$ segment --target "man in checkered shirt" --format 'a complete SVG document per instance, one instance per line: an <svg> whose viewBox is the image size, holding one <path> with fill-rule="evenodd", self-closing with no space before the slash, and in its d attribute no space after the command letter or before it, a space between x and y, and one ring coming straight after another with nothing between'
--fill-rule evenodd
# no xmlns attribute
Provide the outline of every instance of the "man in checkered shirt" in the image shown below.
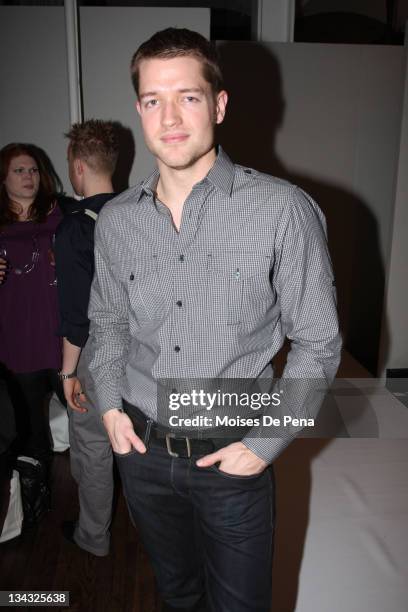
<svg viewBox="0 0 408 612"><path fill-rule="evenodd" d="M265 435L265 429L255 426L236 438L176 435L163 425L157 395L173 380L170 392L174 397L187 379L248 379L262 382L273 377L271 362L287 337L292 343L282 379L332 381L339 364L340 344L333 277L327 248L323 215L312 199L296 187L278 179L233 164L225 152L214 144L214 128L224 120L227 98L215 52L206 38L188 30L171 28L155 34L139 48L132 59L131 72L146 144L157 160L157 169L141 184L125 192L104 207L98 219L95 242L95 276L90 299L91 338L94 356L90 366L104 422L115 453L129 510L152 561L165 610L236 612L268 612L271 604L272 547L274 523L274 482L270 466L294 436ZM181 405L179 417L195 414ZM299 415L306 411L299 398Z"/></svg>

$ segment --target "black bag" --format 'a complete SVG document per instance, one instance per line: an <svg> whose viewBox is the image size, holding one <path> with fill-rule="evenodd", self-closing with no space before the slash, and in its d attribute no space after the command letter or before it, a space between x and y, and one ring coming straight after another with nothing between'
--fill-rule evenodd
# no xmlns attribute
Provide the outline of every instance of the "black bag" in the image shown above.
<svg viewBox="0 0 408 612"><path fill-rule="evenodd" d="M22 503L24 516L24 528L31 527L37 524L50 509L50 490L48 484L47 469L45 464L31 457L19 456L15 466L19 473L20 479Z"/></svg>

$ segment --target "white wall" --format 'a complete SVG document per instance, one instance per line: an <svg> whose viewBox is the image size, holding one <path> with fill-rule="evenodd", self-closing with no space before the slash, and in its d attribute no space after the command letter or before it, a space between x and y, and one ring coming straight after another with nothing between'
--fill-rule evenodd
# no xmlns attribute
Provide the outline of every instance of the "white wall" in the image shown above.
<svg viewBox="0 0 408 612"><path fill-rule="evenodd" d="M30 142L44 149L54 164L59 175L64 184L69 184L66 168L66 145L63 134L69 127L69 113L65 37L64 12L63 7L10 7L0 6L0 82L1 86L0 107L0 147L14 141Z"/></svg>
<svg viewBox="0 0 408 612"><path fill-rule="evenodd" d="M277 133L276 152L285 165L318 180L329 181L351 191L369 206L378 221L381 256L384 262L388 255L395 171L397 161L400 128L403 63L403 48L394 46L298 44L294 45L273 45L271 50L279 60L284 77L283 94L287 101L283 129Z"/></svg>
<svg viewBox="0 0 408 612"><path fill-rule="evenodd" d="M221 43L220 48L226 67L227 79L231 94L226 123L221 132L222 140L235 159L243 163L283 177L301 186L319 202L328 220L330 245L336 273L342 325L348 348L372 371L376 369L382 310L385 272L390 252L390 232L394 203L395 176L398 158L403 82L403 47L386 46L268 43Z"/></svg>
<svg viewBox="0 0 408 612"><path fill-rule="evenodd" d="M81 7L80 18L84 118L97 118L118 120L133 133L136 146L136 155L129 183L134 184L151 172L154 165L153 159L145 146L138 116L135 108L136 98L130 79L130 61L139 45L157 31L171 26L178 27L185 27L198 31L208 38L210 30L210 9L120 7L122 8Z"/></svg>
<svg viewBox="0 0 408 612"><path fill-rule="evenodd" d="M391 250L387 286L385 298L380 368L383 374L386 368L408 368L408 43L405 47L405 85L400 147L396 190L395 207L392 230L392 246Z"/></svg>
<svg viewBox="0 0 408 612"><path fill-rule="evenodd" d="M31 142L44 149L52 161L68 193L73 193L68 178L66 159L66 140L63 135L70 127L64 11L63 7L8 7L0 6L0 81L1 85L0 108L0 147L12 141ZM118 120L132 131L137 144L137 156L130 179L130 185L148 173L152 166L152 160L144 145L135 108L135 95L131 86L129 69L130 59L138 45L159 29L172 26L188 27L209 36L210 14L208 9L184 8L177 9L129 7L113 8L81 8L80 17L83 91L84 95L84 118L92 117ZM127 152L131 149L131 132L124 141ZM122 187L127 168L125 163L122 168Z"/></svg>

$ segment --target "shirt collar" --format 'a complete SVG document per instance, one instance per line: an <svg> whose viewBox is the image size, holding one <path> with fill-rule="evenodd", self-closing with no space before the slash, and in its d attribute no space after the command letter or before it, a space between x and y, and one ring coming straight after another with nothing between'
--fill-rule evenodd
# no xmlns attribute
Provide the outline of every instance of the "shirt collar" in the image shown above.
<svg viewBox="0 0 408 612"><path fill-rule="evenodd" d="M217 188L228 196L231 196L234 179L235 170L234 165L227 154L224 151L220 145L217 146L218 151L216 159L211 169L203 180L207 180ZM141 184L141 187L139 199L143 194L154 195L159 177L159 171L157 167Z"/></svg>
<svg viewBox="0 0 408 612"><path fill-rule="evenodd" d="M117 193L100 193L102 194L97 194L81 200L80 201L81 208L86 208L98 213L106 202L116 197Z"/></svg>
<svg viewBox="0 0 408 612"><path fill-rule="evenodd" d="M140 191L139 200L145 194L152 196L154 195L159 177L159 171L157 166L152 173L148 177L142 181Z"/></svg>
<svg viewBox="0 0 408 612"><path fill-rule="evenodd" d="M218 153L214 164L207 175L206 179L212 183L215 187L223 192L226 196L231 196L234 179L235 170L234 165L227 154L224 151L220 145L218 145Z"/></svg>

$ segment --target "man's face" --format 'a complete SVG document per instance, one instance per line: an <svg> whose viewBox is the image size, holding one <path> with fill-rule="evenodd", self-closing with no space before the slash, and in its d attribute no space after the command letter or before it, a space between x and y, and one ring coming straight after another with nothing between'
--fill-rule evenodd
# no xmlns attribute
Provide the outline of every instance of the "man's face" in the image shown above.
<svg viewBox="0 0 408 612"><path fill-rule="evenodd" d="M141 62L139 72L139 99L137 103L137 109L140 115L146 144L150 150L156 157L159 163L173 169L183 169L192 167L209 153L214 145L214 127L216 123L221 123L224 118L227 94L223 91L214 96L209 83L203 78L201 61L193 57L186 56L169 59L148 59Z"/></svg>
<svg viewBox="0 0 408 612"><path fill-rule="evenodd" d="M83 192L82 185L82 175L79 171L79 160L75 159L72 152L70 144L69 144L67 155L69 174L69 178L72 186L75 192L79 196L83 195L82 190Z"/></svg>

